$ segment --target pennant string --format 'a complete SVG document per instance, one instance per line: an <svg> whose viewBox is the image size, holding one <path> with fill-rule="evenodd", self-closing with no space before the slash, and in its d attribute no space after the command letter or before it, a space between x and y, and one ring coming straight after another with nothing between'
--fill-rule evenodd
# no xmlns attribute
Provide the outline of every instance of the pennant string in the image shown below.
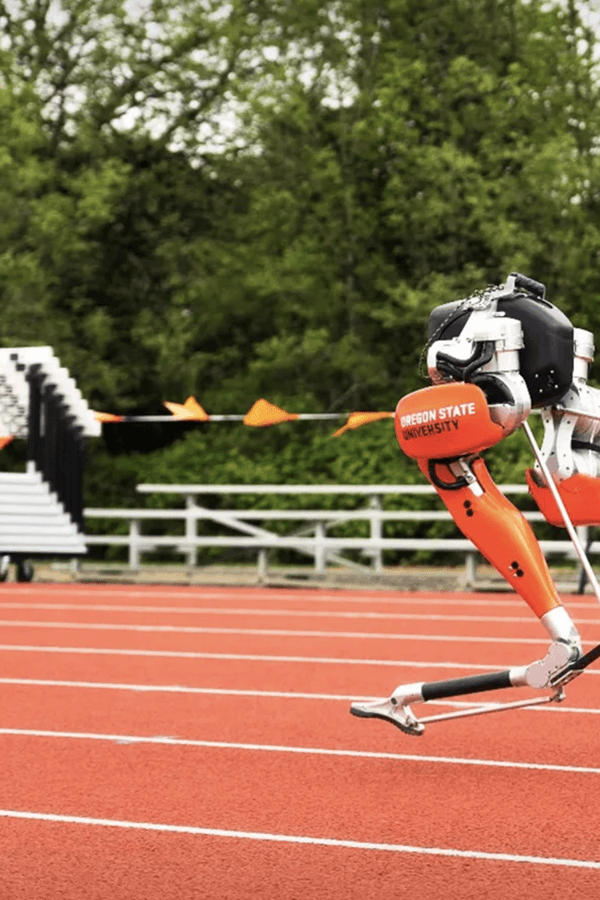
<svg viewBox="0 0 600 900"><path fill-rule="evenodd" d="M189 396L183 404L166 401L162 402L171 415L116 415L105 412L94 412L96 420L105 423L162 422L210 422L238 421L249 427L265 427L298 420L327 420L347 418L346 423L334 433L335 437L369 423L393 417L394 412L306 413L291 413L262 398L256 401L245 415L209 415L193 396Z"/></svg>

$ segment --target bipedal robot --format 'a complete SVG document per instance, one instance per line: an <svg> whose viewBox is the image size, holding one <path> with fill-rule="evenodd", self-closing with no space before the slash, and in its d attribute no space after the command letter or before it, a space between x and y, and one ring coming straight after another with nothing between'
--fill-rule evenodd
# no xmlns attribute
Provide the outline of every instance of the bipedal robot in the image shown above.
<svg viewBox="0 0 600 900"><path fill-rule="evenodd" d="M388 699L352 703L350 712L357 717L384 719L410 735L422 735L425 723L564 700L564 686L600 656L600 644L583 656L579 632L559 598L541 549L527 521L497 488L479 454L522 426L536 457L535 468L525 471L529 489L548 523L566 527L588 577L600 601L600 588L574 526L600 523L600 391L586 384L594 350L592 333L573 327L566 316L545 299L545 285L514 272L504 284L434 309L430 316L427 367L433 385L401 398L395 413L395 431L400 446L431 482L462 532L525 600L545 628L551 641L547 656L528 665L497 672L437 682L400 685ZM409 704L513 687L543 690L547 693L516 702L490 705L417 719ZM545 431L540 450L526 420L533 408L541 410Z"/></svg>

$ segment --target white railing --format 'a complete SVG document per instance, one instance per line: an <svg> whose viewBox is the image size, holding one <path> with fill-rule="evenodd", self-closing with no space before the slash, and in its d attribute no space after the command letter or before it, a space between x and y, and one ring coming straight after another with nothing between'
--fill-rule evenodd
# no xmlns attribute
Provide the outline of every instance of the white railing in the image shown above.
<svg viewBox="0 0 600 900"><path fill-rule="evenodd" d="M167 509L113 509L91 508L85 510L86 519L101 518L128 521L128 535L86 535L87 546L124 546L128 548L128 563L133 570L139 567L142 554L169 548L183 555L190 566L197 565L197 549L206 547L257 549L258 580L265 580L267 572L267 551L278 549L288 549L313 558L315 573L323 574L328 563L364 570L368 568L340 554L345 550L359 551L371 560L369 569L375 573L382 572L384 551L449 551L465 554L466 583L474 583L477 554L471 542L462 537L450 538L384 537L384 526L386 522L452 521L447 510L383 510L382 498L388 495L436 495L430 485L191 485L141 484L137 489L140 493L181 495L185 498L185 508ZM210 509L198 503L196 498L212 494L307 495L362 495L367 503L363 508L350 510L298 509ZM149 521L184 521L184 533L180 535L152 535L142 533L142 522ZM343 537L328 535L329 528L351 521L366 521L370 523L369 537ZM565 538L539 541L544 555L558 554L574 556L572 543ZM234 533L219 536L198 534L197 523L203 519L231 529ZM284 535L272 531L264 524L274 522L306 522L300 530ZM527 485L500 485L503 494L527 494ZM532 522L544 521L541 512L524 512L524 516Z"/></svg>

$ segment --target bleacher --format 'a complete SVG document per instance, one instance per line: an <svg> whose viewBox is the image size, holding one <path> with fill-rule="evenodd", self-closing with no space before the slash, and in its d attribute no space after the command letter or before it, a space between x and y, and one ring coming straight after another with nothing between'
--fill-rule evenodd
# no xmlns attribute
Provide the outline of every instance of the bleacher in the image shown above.
<svg viewBox="0 0 600 900"><path fill-rule="evenodd" d="M0 349L0 436L27 439L27 461L24 473L0 472L0 555L18 559L36 556L63 556L71 558L87 553L85 542L82 487L86 437L100 435L101 427L66 368L62 367L49 346Z"/></svg>

